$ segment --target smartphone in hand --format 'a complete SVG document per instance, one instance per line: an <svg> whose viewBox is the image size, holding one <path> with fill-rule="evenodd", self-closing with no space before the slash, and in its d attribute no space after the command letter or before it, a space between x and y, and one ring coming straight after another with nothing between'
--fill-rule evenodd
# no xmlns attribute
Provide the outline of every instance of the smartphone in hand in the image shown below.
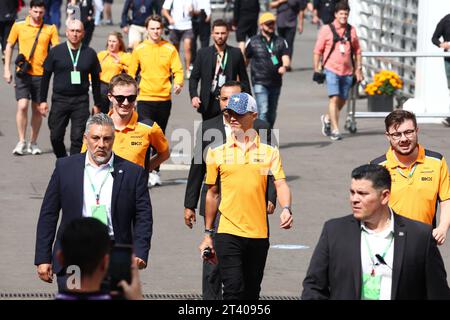
<svg viewBox="0 0 450 320"><path fill-rule="evenodd" d="M110 283L110 291L122 291L122 288L118 286L118 283L123 280L130 284L131 282L131 270L133 249L132 245L116 244L111 250L109 267Z"/></svg>

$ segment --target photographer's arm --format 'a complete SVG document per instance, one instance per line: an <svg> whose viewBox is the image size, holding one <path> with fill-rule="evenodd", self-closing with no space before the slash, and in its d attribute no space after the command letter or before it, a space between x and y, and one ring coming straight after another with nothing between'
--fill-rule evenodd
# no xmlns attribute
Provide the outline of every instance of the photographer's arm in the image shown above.
<svg viewBox="0 0 450 320"><path fill-rule="evenodd" d="M7 43L4 55L5 57L4 74L4 78L5 80L8 84L12 82L12 75L10 67L11 63L12 55L12 53L14 46L9 43Z"/></svg>

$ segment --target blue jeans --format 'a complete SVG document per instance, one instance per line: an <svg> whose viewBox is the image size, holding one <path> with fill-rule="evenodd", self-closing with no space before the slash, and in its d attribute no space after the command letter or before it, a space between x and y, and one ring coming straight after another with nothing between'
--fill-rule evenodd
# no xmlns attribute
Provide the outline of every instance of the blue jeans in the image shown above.
<svg viewBox="0 0 450 320"><path fill-rule="evenodd" d="M269 123L271 128L273 128L275 121L278 102L281 90L281 87L270 87L258 84L254 84L253 88L258 109L258 118L265 121Z"/></svg>
<svg viewBox="0 0 450 320"><path fill-rule="evenodd" d="M353 75L344 76L340 76L329 70L325 69L326 80L326 84L329 97L338 96L343 99L347 101L353 80Z"/></svg>

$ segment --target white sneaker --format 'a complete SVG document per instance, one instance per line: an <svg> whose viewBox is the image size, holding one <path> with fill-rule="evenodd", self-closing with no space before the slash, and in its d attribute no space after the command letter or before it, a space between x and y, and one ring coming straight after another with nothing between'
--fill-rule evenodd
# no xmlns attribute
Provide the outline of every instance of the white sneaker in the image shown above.
<svg viewBox="0 0 450 320"><path fill-rule="evenodd" d="M26 150L26 141L19 141L14 149L12 153L15 155L24 155L24 154Z"/></svg>
<svg viewBox="0 0 450 320"><path fill-rule="evenodd" d="M42 152L40 148L38 147L37 143L29 143L28 145L27 152L33 155L40 155Z"/></svg>
<svg viewBox="0 0 450 320"><path fill-rule="evenodd" d="M148 187L150 188L157 185L161 186L162 184L161 178L160 177L159 172L158 172L154 170L149 175L148 183Z"/></svg>

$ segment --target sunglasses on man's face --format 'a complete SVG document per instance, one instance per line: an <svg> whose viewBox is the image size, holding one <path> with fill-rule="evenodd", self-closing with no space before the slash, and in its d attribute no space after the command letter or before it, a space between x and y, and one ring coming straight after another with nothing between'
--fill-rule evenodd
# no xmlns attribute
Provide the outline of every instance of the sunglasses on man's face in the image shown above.
<svg viewBox="0 0 450 320"><path fill-rule="evenodd" d="M275 22L273 21L268 22L264 23L265 26L269 27L273 27L275 24Z"/></svg>
<svg viewBox="0 0 450 320"><path fill-rule="evenodd" d="M117 102L121 104L122 103L126 100L125 99L130 103L132 103L136 100L137 96L138 95L131 95L127 96L121 95L112 95L112 97L114 97Z"/></svg>

